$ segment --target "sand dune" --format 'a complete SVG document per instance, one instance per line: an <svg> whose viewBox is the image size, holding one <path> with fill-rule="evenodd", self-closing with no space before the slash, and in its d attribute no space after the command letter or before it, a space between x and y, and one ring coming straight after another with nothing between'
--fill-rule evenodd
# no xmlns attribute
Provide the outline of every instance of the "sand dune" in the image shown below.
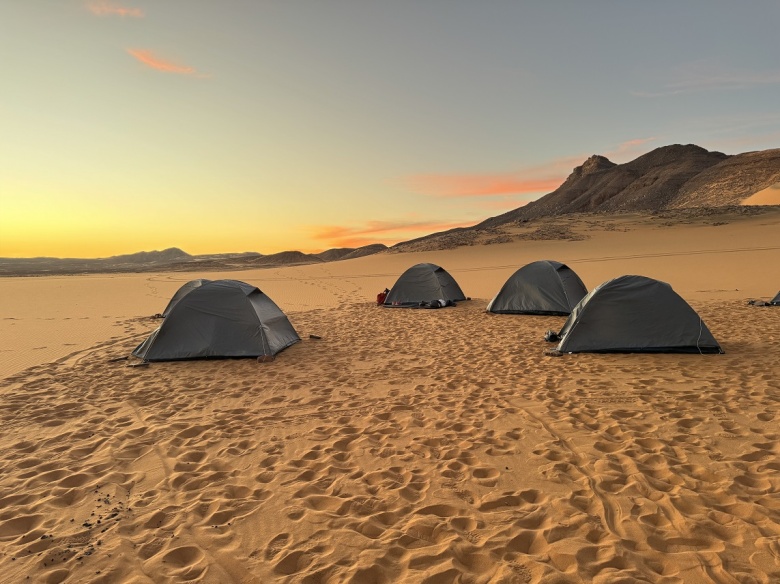
<svg viewBox="0 0 780 584"><path fill-rule="evenodd" d="M521 241L432 253L383 255L330 264L225 274L257 284L282 306L304 340L265 364L244 360L162 363L136 368L121 360L157 323L146 316L160 311L187 274L0 280L5 295L2 355L17 355L6 340L12 326L28 332L32 344L48 333L52 349L32 363L18 356L3 362L5 377L0 388L0 580L11 582L234 582L605 583L776 582L780 580L780 433L776 430L780 404L780 309L746 306L746 298L772 296L780 285L780 267L770 234L777 233L777 214L716 225L701 223L665 226L643 218L575 225L591 237L581 241ZM670 281L700 314L727 353L723 355L588 355L545 357L544 330L562 326L563 317L520 317L485 314L486 302L518 265L541 257L568 261L590 288L613 275L636 272ZM417 260L444 265L473 299L443 310L384 310L373 305L372 296ZM29 293L33 287L60 291L55 303L32 309Z"/></svg>
<svg viewBox="0 0 780 584"><path fill-rule="evenodd" d="M780 205L780 184L775 184L754 194L746 199L741 203L744 205Z"/></svg>

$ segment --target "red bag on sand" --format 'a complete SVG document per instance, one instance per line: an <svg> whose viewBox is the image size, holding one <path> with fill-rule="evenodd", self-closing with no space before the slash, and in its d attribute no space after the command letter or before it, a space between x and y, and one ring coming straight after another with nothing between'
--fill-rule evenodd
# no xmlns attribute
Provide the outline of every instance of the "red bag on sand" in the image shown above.
<svg viewBox="0 0 780 584"><path fill-rule="evenodd" d="M381 305L384 304L387 294L384 292L382 292L377 295L377 305Z"/></svg>

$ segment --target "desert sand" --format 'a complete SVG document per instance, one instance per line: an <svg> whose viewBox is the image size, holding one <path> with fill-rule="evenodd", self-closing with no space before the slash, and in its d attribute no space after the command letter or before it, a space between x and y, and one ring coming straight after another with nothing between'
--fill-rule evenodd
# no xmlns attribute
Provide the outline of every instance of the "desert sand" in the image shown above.
<svg viewBox="0 0 780 584"><path fill-rule="evenodd" d="M658 215L557 219L557 227L576 236L565 240L536 240L517 227L514 241L416 253L386 253L349 261L246 272L141 274L0 279L0 582L415 583L723 583L780 582L780 309L750 306L747 299L770 299L780 288L780 209L759 214L676 219ZM484 308L509 275L525 263L549 258L569 264L590 288L621 274L641 274L666 281L697 310L725 351L725 355L545 355L544 331L562 326L564 317L487 315ZM240 279L260 287L285 311L303 339L266 364L250 359L160 363L139 367L123 358L160 323L152 318L181 284L196 277ZM380 309L374 296L411 265L426 260L451 272L471 300L442 310Z"/></svg>
<svg viewBox="0 0 780 584"><path fill-rule="evenodd" d="M780 205L780 184L775 184L754 194L746 199L741 203L744 205Z"/></svg>

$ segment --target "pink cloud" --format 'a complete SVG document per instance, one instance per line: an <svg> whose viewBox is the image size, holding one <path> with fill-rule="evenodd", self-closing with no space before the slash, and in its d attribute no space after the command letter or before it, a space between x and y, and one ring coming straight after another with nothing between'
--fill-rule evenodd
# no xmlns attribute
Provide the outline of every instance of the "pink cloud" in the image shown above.
<svg viewBox="0 0 780 584"><path fill-rule="evenodd" d="M414 191L441 197L469 197L550 192L559 186L566 177L535 178L531 177L525 178L515 174L479 174L469 175L465 174L443 175L430 174L413 176L407 179L407 183Z"/></svg>
<svg viewBox="0 0 780 584"><path fill-rule="evenodd" d="M591 154L583 154L554 159L540 165L526 168L519 172L490 174L427 174L408 177L403 182L417 192L438 197L466 198L471 197L479 198L479 207L502 212L521 207L534 198L527 195L546 194L558 188L574 168L582 164ZM445 222L410 220L393 222L383 221L370 221L359 227L349 227L338 225L321 225L310 228L313 239L325 242L331 247L358 247L382 241L391 244L428 234L460 227L474 226L475 221ZM656 137L626 140L603 154L609 158L630 156L632 158L644 153L647 144L656 141ZM526 195L524 199L518 200L518 196Z"/></svg>
<svg viewBox="0 0 780 584"><path fill-rule="evenodd" d="M127 8L111 2L105 1L96 1L87 5L87 8L94 14L100 16L108 16L115 15L123 17L130 17L141 18L145 16L142 10L137 8Z"/></svg>
<svg viewBox="0 0 780 584"><path fill-rule="evenodd" d="M138 49L127 49L127 52L134 57L140 62L145 65L156 70L169 73L188 75L194 75L198 72L192 67L177 64L154 55L151 51Z"/></svg>
<svg viewBox="0 0 780 584"><path fill-rule="evenodd" d="M528 201L514 201L507 199L505 195L533 195L540 196L556 190L566 179L574 168L582 164L592 153L573 156L560 157L539 165L526 167L518 171L490 174L486 173L421 174L408 177L402 180L405 187L417 193L438 197L459 198L505 196L502 201L482 201L482 206L487 208L504 209L519 207ZM655 137L628 140L601 154L611 159L615 157L629 160L645 152L645 145L658 139Z"/></svg>
<svg viewBox="0 0 780 584"><path fill-rule="evenodd" d="M315 226L310 228L313 238L324 242L331 247L359 247L379 242L386 242L390 244L427 234L446 230L454 228L471 226L475 222L450 222L416 221L401 222L371 221L360 227L351 227L331 225Z"/></svg>
<svg viewBox="0 0 780 584"><path fill-rule="evenodd" d="M487 197L503 195L514 195L545 194L558 188L575 166L579 165L588 156L582 157L562 157L539 165L527 167L520 170L500 173L478 173L424 174L414 175L401 180L404 186L417 193L440 197Z"/></svg>

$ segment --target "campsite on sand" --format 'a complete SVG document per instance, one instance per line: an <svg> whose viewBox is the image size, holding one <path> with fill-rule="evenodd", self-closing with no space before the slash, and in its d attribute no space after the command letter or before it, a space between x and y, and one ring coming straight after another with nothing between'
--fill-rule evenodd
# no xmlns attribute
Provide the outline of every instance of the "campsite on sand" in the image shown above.
<svg viewBox="0 0 780 584"><path fill-rule="evenodd" d="M751 299L771 300L780 288L780 207L761 212L677 219L643 215L559 217L549 227L558 239L528 237L521 224L506 241L408 253L387 252L347 261L236 272L114 274L0 279L0 582L155 583L166 582L241 583L630 583L780 582L780 307L749 305ZM566 315L492 314L485 310L510 276L523 266L541 260L564 263L591 289L619 276L641 276L667 283L695 311L725 353L583 353L546 356L545 331L564 327ZM161 323L151 315L163 312L175 291L193 278L237 280L258 288L282 310L300 338L265 363L252 358L143 363L131 354ZM444 267L469 299L438 310L384 309L374 299L410 267L423 263Z"/></svg>

